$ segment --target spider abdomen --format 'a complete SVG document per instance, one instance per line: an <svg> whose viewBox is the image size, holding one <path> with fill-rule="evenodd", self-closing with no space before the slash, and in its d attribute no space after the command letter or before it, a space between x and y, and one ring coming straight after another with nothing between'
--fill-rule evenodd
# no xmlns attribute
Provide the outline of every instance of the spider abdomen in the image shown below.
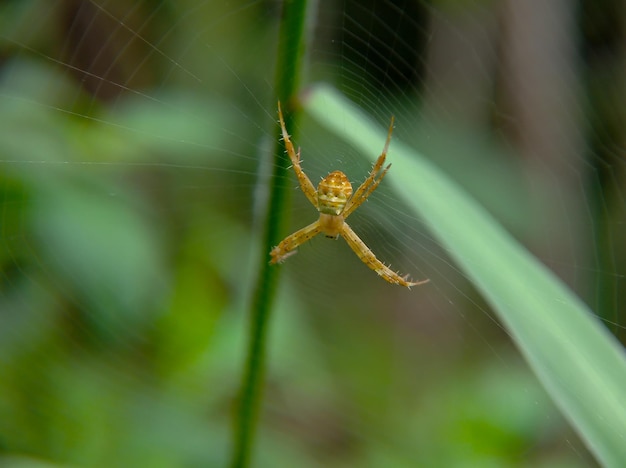
<svg viewBox="0 0 626 468"><path fill-rule="evenodd" d="M342 171L333 171L320 182L317 189L318 205L318 209L320 213L337 216L342 213L353 192L352 186L347 177Z"/></svg>

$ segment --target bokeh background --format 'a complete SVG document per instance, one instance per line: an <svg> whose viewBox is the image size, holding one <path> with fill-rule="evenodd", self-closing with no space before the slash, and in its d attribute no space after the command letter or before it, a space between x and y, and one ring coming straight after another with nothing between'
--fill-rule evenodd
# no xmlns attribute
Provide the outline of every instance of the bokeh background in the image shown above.
<svg viewBox="0 0 626 468"><path fill-rule="evenodd" d="M0 3L0 466L224 466L229 462L233 419L244 360L251 292L259 265L268 255L259 249L276 119L274 88L275 63L281 1L164 0L14 0ZM306 74L302 87L321 81L335 86L383 126L395 115L394 137L413 145L479 200L515 236L582 297L618 338L624 339L625 264L626 7L622 0L338 1L321 0L310 7ZM286 262L271 324L269 366L254 466L592 466L596 464L535 379L485 303L423 225L384 184L351 218L351 225L382 260L416 279L431 278L430 284L408 291L385 283L360 262L343 242L314 239ZM362 155L303 116L293 134L312 181L338 168L357 185L370 170ZM288 216L292 232L316 218L293 176L283 182L294 188ZM367 158L373 162L382 149L383 141Z"/></svg>

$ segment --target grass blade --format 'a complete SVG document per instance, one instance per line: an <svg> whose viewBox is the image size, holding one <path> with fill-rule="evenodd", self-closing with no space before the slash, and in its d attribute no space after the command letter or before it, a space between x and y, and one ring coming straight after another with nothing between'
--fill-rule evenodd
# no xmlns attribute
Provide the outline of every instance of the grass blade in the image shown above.
<svg viewBox="0 0 626 468"><path fill-rule="evenodd" d="M622 347L577 296L573 293L550 271L517 242L479 205L435 167L410 148L395 140L390 147L389 160L393 163L392 174L384 182L395 187L397 195L403 198L416 215L421 216L441 243L491 305L549 394L598 459L606 466L624 466L626 459L626 364ZM385 140L386 130L377 126L350 102L328 87L319 86L305 96L304 105L306 112L331 131L342 130L339 135L364 154L369 154Z"/></svg>

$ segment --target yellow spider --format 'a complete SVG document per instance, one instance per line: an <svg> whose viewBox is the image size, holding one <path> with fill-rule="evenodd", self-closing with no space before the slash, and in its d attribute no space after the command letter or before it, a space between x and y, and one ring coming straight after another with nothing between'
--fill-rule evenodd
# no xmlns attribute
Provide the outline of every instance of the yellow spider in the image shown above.
<svg viewBox="0 0 626 468"><path fill-rule="evenodd" d="M346 175L340 171L333 171L320 182L317 191L300 166L300 149L296 152L287 132L279 101L278 110L283 139L301 188L308 199L320 213L318 220L290 235L271 250L271 264L282 262L295 253L295 249L321 232L327 237L336 239L341 235L352 249L367 266L390 283L409 287L423 284L429 281L428 279L417 282L410 281L408 275L401 276L382 263L350 227L344 220L365 201L377 187L392 164L387 165L380 173L385 160L393 129L394 118L392 117L386 142L382 152L366 179L353 195L353 189Z"/></svg>

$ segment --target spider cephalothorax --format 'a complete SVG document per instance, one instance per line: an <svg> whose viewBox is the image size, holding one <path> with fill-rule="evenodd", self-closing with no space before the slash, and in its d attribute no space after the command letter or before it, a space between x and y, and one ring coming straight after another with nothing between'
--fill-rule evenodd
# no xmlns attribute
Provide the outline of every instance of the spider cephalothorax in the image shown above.
<svg viewBox="0 0 626 468"><path fill-rule="evenodd" d="M393 129L394 118L392 117L386 142L382 152L367 178L354 193L347 176L342 171L333 171L320 182L317 191L300 166L300 150L296 153L286 129L279 101L278 106L279 119L285 146L302 190L308 199L320 213L318 220L287 237L271 250L271 263L280 263L295 252L296 248L320 233L335 239L341 235L352 249L366 265L387 281L391 283L409 287L425 283L430 280L411 282L407 276L401 276L379 261L372 252L345 221L352 212L365 201L377 187L389 169L390 165L383 168Z"/></svg>

